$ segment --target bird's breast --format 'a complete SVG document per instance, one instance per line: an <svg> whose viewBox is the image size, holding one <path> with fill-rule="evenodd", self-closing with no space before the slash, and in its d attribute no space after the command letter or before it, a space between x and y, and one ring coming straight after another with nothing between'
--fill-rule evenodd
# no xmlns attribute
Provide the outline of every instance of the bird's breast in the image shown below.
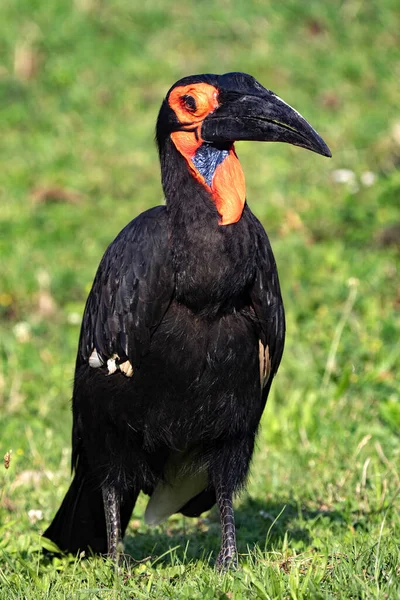
<svg viewBox="0 0 400 600"><path fill-rule="evenodd" d="M153 444L165 443L171 447L186 448L192 444L231 435L239 427L238 423L252 422L251 413L258 414L260 398L259 359L259 344L254 324L248 310L236 311L214 319L200 317L174 300L153 337L150 352L135 377L134 385L136 393L149 401L144 400L146 408L142 415Z"/></svg>
<svg viewBox="0 0 400 600"><path fill-rule="evenodd" d="M195 313L214 315L241 309L248 303L248 291L254 280L256 268L253 233L250 228L245 210L244 215L238 223L221 228L216 220L212 223L199 221L189 224L185 223L176 231L172 231L172 251L175 274L176 298L179 303L187 307Z"/></svg>

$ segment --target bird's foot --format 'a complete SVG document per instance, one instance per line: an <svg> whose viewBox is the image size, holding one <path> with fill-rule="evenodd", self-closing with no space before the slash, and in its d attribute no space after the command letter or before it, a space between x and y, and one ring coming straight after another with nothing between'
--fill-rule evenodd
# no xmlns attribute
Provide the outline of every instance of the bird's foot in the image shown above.
<svg viewBox="0 0 400 600"><path fill-rule="evenodd" d="M233 506L232 505L232 493L227 491L220 479L216 483L216 496L220 515L221 527L221 547L216 562L216 567L219 572L223 572L229 569L236 569L237 565L237 553L235 529Z"/></svg>
<svg viewBox="0 0 400 600"><path fill-rule="evenodd" d="M237 555L236 548L229 548L223 549L221 548L216 560L216 569L221 573L225 572L229 570L236 570L238 566Z"/></svg>
<svg viewBox="0 0 400 600"><path fill-rule="evenodd" d="M126 561L124 551L124 546L122 541L118 541L116 544L111 546L108 553L104 556L113 563L115 569L119 571L122 567L126 566Z"/></svg>

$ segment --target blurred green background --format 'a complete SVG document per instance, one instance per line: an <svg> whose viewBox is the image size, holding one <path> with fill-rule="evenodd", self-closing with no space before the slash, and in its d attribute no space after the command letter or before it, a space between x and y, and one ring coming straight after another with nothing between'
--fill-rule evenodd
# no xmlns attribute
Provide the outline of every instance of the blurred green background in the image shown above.
<svg viewBox="0 0 400 600"><path fill-rule="evenodd" d="M2 0L0 11L0 261L0 455L12 450L10 468L0 470L0 589L5 597L64 597L64 592L104 594L111 588L123 597L262 598L399 597L399 453L400 403L398 377L399 358L400 142L400 12L397 0L242 1L64 0ZM81 565L68 558L53 562L39 559L39 534L49 522L68 486L71 418L69 397L83 305L103 251L124 225L142 211L163 201L154 137L155 117L164 94L177 79L190 73L247 71L302 113L329 144L334 157L330 160L283 144L236 144L246 177L248 203L268 230L277 260L287 314L287 343L283 361L265 414L248 491L237 502L238 537L243 570L220 579L215 574L208 556L219 547L216 512L194 522L177 517L152 532L139 520L145 502L141 499L128 532L127 549L136 559L152 557L129 571L131 577L112 577L99 559Z"/></svg>

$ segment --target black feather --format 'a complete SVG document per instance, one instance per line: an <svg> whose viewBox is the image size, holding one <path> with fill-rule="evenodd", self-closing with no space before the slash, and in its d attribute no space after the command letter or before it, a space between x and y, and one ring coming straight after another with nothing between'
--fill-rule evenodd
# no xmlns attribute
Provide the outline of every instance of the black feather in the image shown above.
<svg viewBox="0 0 400 600"><path fill-rule="evenodd" d="M139 491L151 494L158 483L166 479L166 466L170 455L190 456L189 470L207 470L209 479L208 487L180 508L185 515L197 515L211 507L216 498L215 483L221 480L230 494L240 489L246 481L258 426L272 380L282 357L285 329L284 313L275 262L267 235L246 204L240 221L232 225L220 226L216 207L206 188L192 177L185 161L168 137L176 125L165 102L159 115L158 130L162 178L167 204L147 211L132 221L108 248L99 266L86 306L81 329L73 393L73 449L72 460L75 476L63 504L45 535L53 540L64 550L92 549L103 553L107 545L100 487L113 486L122 496L122 528L124 532ZM271 376L265 388L261 389L259 359L259 340L270 349ZM107 360L116 355L119 363L129 360L134 370L132 378L118 372L108 375ZM94 348L105 363L101 368L90 368L88 361ZM206 76L208 83L216 76Z"/></svg>

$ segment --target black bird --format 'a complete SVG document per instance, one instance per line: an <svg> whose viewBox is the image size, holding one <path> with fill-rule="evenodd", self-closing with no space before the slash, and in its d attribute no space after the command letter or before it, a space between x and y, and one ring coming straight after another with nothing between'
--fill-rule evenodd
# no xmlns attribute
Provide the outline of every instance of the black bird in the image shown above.
<svg viewBox="0 0 400 600"><path fill-rule="evenodd" d="M99 267L85 309L79 343L73 393L72 465L75 477L58 512L44 535L54 541L61 550L75 552L84 550L118 556L122 549L122 539L140 490L150 496L145 515L147 523L157 524L175 512L196 517L217 503L221 519L222 541L216 564L221 569L236 561L236 542L232 498L245 484L260 419L283 352L285 331L284 312L276 265L267 234L246 203L244 175L233 142L243 140L288 142L326 156L332 156L324 141L299 113L249 75L238 72L221 75L199 75L182 78L169 91L159 111L156 133L166 205L147 210L127 225L107 249Z"/></svg>

